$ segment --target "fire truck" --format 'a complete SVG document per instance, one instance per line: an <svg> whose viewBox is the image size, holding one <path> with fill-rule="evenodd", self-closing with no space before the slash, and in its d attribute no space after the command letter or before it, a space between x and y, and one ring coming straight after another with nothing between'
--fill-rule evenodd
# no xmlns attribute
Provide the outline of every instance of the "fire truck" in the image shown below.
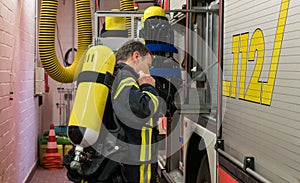
<svg viewBox="0 0 300 183"><path fill-rule="evenodd" d="M200 2L189 1L186 5L185 18L186 28L190 30L185 36L186 40L186 47L188 51L186 71L190 77L197 76L197 72L203 73L201 82L198 76L195 82L196 93L199 98L199 106L193 109L194 95L188 90L192 87L186 87L187 102L180 107L180 119L182 135L177 138L182 140L182 148L178 156L172 154L167 160L167 168L164 173L169 180L177 182L218 182L222 183L237 182L300 182L299 130L300 118L299 73L300 67L298 50L300 45L299 40L299 1L291 0L257 1L242 0L238 1L230 0L213 2L204 1ZM195 39L195 35L205 40L206 45L202 45ZM195 73L193 73L193 60L198 60ZM170 140L177 141L176 137ZM215 3L219 6L214 8Z"/></svg>
<svg viewBox="0 0 300 183"><path fill-rule="evenodd" d="M298 60L299 56L297 51L300 45L298 41L299 37L299 1L291 0L261 1L223 1L223 29L221 62L223 70L222 77L222 112L221 127L222 133L218 133L217 148L219 163L219 182L296 182L300 182L299 129L300 106L299 85L299 73L300 65ZM229 175L235 179L226 179Z"/></svg>

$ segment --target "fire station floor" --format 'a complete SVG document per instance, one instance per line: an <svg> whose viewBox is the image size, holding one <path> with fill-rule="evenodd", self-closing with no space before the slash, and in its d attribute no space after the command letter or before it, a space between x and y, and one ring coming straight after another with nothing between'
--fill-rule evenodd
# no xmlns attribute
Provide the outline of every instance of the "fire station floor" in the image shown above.
<svg viewBox="0 0 300 183"><path fill-rule="evenodd" d="M36 171L33 176L30 182L31 183L69 183L72 181L69 181L66 175L67 170L66 169L65 167L61 169L53 170L46 169L40 166L36 169Z"/></svg>
<svg viewBox="0 0 300 183"><path fill-rule="evenodd" d="M46 169L40 166L38 166L30 182L28 183L71 183L73 182L69 181L66 175L67 170L66 169L65 167L61 169L52 170ZM164 179L161 179L157 180L157 183L166 183L166 180Z"/></svg>

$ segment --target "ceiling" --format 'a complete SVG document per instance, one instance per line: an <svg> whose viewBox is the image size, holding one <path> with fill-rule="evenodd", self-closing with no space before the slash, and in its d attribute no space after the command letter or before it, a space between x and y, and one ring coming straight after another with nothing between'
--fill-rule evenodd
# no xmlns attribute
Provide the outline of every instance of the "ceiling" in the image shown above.
<svg viewBox="0 0 300 183"><path fill-rule="evenodd" d="M120 8L120 1L118 0L100 0L101 4L101 10L105 10L118 9ZM152 5L153 5L153 3L149 3L149 1L145 2L147 3L139 3L139 9L142 10L143 10ZM141 2L144 0L137 0L137 2Z"/></svg>

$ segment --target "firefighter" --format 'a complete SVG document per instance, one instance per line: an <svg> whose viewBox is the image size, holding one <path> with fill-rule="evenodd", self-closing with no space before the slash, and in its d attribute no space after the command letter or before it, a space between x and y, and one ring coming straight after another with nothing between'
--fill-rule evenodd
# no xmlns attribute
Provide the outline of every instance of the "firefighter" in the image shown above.
<svg viewBox="0 0 300 183"><path fill-rule="evenodd" d="M128 146L128 151L125 157L124 164L124 172L125 177L129 183L154 183L156 178L157 160L157 148L156 144L158 135L157 124L158 119L161 112L161 101L157 94L159 94L155 87L155 79L149 75L149 68L151 67L152 61L151 53L144 44L138 41L129 41L118 50L116 54L118 74L115 79L112 91L112 106L118 122L121 125L125 132L125 141Z"/></svg>

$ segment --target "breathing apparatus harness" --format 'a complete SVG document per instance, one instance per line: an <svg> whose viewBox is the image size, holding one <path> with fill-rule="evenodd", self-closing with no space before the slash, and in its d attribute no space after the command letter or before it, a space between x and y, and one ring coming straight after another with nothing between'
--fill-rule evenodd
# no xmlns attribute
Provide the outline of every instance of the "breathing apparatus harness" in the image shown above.
<svg viewBox="0 0 300 183"><path fill-rule="evenodd" d="M79 157L80 161L80 167L76 169L72 168L71 164L76 154L75 148L72 148L63 158L63 163L65 167L66 165L68 171L67 174L68 179L76 183L80 183L82 180L87 181L90 183L102 183L106 182L119 183L125 183L126 181L125 177L122 170L122 164L113 160L122 159L122 154L127 151L126 147L119 145L117 141L119 140L124 142L125 138L125 133L123 128L119 124L116 116L112 109L110 98L112 85L119 70L120 69L115 69L113 74L108 73L104 74L92 71L85 71L80 73L78 77L77 84L78 85L83 82L89 82L100 83L106 85L109 89L109 94L105 110L105 114L103 118L103 124L106 130L101 130L104 128L101 128L100 134L97 142L92 146L84 148L83 153L81 153Z"/></svg>

